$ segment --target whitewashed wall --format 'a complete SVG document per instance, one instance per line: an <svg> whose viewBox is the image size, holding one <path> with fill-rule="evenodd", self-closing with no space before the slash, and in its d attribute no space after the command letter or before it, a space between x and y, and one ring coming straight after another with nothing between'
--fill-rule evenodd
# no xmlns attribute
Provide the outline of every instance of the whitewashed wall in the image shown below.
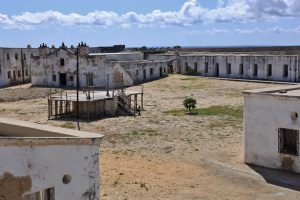
<svg viewBox="0 0 300 200"><path fill-rule="evenodd" d="M55 187L55 199L60 200L87 200L92 199L99 200L99 194L99 145L57 145L53 146L0 146L0 153L1 162L0 169L0 177L5 173L9 173L16 177L23 177L30 176L32 184L31 190L28 192L36 192L51 187ZM65 174L71 175L71 182L68 184L63 184L62 179Z"/></svg>
<svg viewBox="0 0 300 200"><path fill-rule="evenodd" d="M299 65L297 56L288 56L284 55L268 56L250 55L252 56L240 55L192 55L188 56L180 56L180 63L181 73L185 74L189 74L186 68L186 63L191 70L194 70L195 63L197 63L197 72L196 74L204 76L216 76L216 64L219 64L219 77L230 78L254 79L263 80L285 81L294 82L299 82ZM267 76L267 72L268 64L272 64L272 76ZM288 65L288 77L283 76L283 71L284 65ZM227 64L231 64L231 72L232 73L228 74L226 68ZM256 77L253 73L254 64L257 64L257 74ZM243 64L244 72L243 74L240 74L240 69L239 71L240 64ZM205 63L208 63L208 71L209 72L205 73Z"/></svg>
<svg viewBox="0 0 300 200"><path fill-rule="evenodd" d="M245 136L244 140L245 156L245 162L248 163L271 168L291 170L300 174L300 161L299 157L279 153L278 146L278 128L283 128L299 130L300 124L300 120L298 119L294 121L290 118L290 112L296 112L300 114L299 102L300 98L276 96L268 94L244 94L244 128Z"/></svg>

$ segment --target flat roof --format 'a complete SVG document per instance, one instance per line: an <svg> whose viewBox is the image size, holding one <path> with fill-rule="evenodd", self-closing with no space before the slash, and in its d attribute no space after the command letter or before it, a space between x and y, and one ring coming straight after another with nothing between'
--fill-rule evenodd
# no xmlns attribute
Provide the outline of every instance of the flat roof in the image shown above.
<svg viewBox="0 0 300 200"><path fill-rule="evenodd" d="M87 92L85 93L80 92L79 95L79 100L80 102L93 101L101 100L112 99L113 93L113 91L109 91L109 96L107 96L107 92L105 91L95 91L94 94L91 90L90 95L91 99L89 101L87 98ZM77 101L77 95L72 93L73 94L68 94L68 96L67 96L63 94L62 96L58 95L51 96L51 100L60 100ZM141 94L141 92L135 91L125 91L125 94L128 95ZM117 93L113 94L116 95L116 94Z"/></svg>
<svg viewBox="0 0 300 200"><path fill-rule="evenodd" d="M91 53L88 55L93 56L98 56L113 55L124 55L137 54L141 54L141 52L119 52L115 53Z"/></svg>
<svg viewBox="0 0 300 200"><path fill-rule="evenodd" d="M13 138L39 139L43 138L50 139L78 139L100 139L104 136L101 134L93 133L89 132L63 128L40 124L24 121L14 119L4 118L0 117L0 140L4 139Z"/></svg>
<svg viewBox="0 0 300 200"><path fill-rule="evenodd" d="M247 95L247 94L251 95L252 94L257 94L273 96L278 96L291 97L295 97L300 98L300 83L299 85L287 86L282 86L270 88L258 89L243 91L243 94Z"/></svg>
<svg viewBox="0 0 300 200"><path fill-rule="evenodd" d="M181 54L179 55L183 57L196 56L229 56L240 57L244 56L253 57L275 57L279 56L288 57L296 57L299 55L291 55L275 54L254 54L238 53L210 53L204 52L206 53L193 53ZM257 53L256 51L255 53Z"/></svg>

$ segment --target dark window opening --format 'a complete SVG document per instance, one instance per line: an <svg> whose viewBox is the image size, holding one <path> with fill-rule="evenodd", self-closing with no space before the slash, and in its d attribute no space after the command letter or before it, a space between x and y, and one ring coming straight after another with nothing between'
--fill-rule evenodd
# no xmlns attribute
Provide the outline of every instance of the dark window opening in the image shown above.
<svg viewBox="0 0 300 200"><path fill-rule="evenodd" d="M239 67L239 74L242 75L244 74L244 68L243 64L240 64Z"/></svg>
<svg viewBox="0 0 300 200"><path fill-rule="evenodd" d="M204 73L208 73L208 62L206 62L205 65L204 69Z"/></svg>
<svg viewBox="0 0 300 200"><path fill-rule="evenodd" d="M284 77L288 77L288 73L289 69L288 70L289 66L288 65L284 65L283 70L283 75Z"/></svg>
<svg viewBox="0 0 300 200"><path fill-rule="evenodd" d="M64 58L61 58L60 61L60 66L65 66L65 62Z"/></svg>
<svg viewBox="0 0 300 200"><path fill-rule="evenodd" d="M18 55L19 54L15 53L15 59L18 60Z"/></svg>
<svg viewBox="0 0 300 200"><path fill-rule="evenodd" d="M144 79L148 78L146 76L146 70L144 68L143 73L143 79Z"/></svg>
<svg viewBox="0 0 300 200"><path fill-rule="evenodd" d="M150 75L153 75L153 68L150 68Z"/></svg>
<svg viewBox="0 0 300 200"><path fill-rule="evenodd" d="M24 195L22 199L23 200L55 200L55 191L54 187L52 188L45 189L34 193Z"/></svg>
<svg viewBox="0 0 300 200"><path fill-rule="evenodd" d="M10 60L10 55L11 54L7 53L7 60Z"/></svg>
<svg viewBox="0 0 300 200"><path fill-rule="evenodd" d="M52 75L52 81L55 82L56 82L56 75Z"/></svg>
<svg viewBox="0 0 300 200"><path fill-rule="evenodd" d="M219 77L219 63L216 63L215 66L215 76L218 77Z"/></svg>
<svg viewBox="0 0 300 200"><path fill-rule="evenodd" d="M136 70L136 76L140 75L139 74L139 70Z"/></svg>
<svg viewBox="0 0 300 200"><path fill-rule="evenodd" d="M226 66L226 72L227 74L231 74L231 63L228 63Z"/></svg>
<svg viewBox="0 0 300 200"><path fill-rule="evenodd" d="M166 73L166 68L164 66L164 73Z"/></svg>
<svg viewBox="0 0 300 200"><path fill-rule="evenodd" d="M194 63L194 69L197 73L198 69L198 63Z"/></svg>
<svg viewBox="0 0 300 200"><path fill-rule="evenodd" d="M18 77L21 77L21 72L22 71L18 70Z"/></svg>
<svg viewBox="0 0 300 200"><path fill-rule="evenodd" d="M24 60L26 60L26 54L24 54L23 57Z"/></svg>
<svg viewBox="0 0 300 200"><path fill-rule="evenodd" d="M11 71L8 71L7 74L9 80L11 77Z"/></svg>
<svg viewBox="0 0 300 200"><path fill-rule="evenodd" d="M16 79L16 73L17 72L13 71L13 78L14 82Z"/></svg>
<svg viewBox="0 0 300 200"><path fill-rule="evenodd" d="M259 65L255 64L253 66L253 76L257 76L258 66Z"/></svg>
<svg viewBox="0 0 300 200"><path fill-rule="evenodd" d="M272 76L272 64L268 64L267 69L267 76Z"/></svg>
<svg viewBox="0 0 300 200"><path fill-rule="evenodd" d="M72 83L74 80L74 76L72 74L70 77L69 75L69 79Z"/></svg>
<svg viewBox="0 0 300 200"><path fill-rule="evenodd" d="M185 71L188 71L188 62L185 62Z"/></svg>
<svg viewBox="0 0 300 200"><path fill-rule="evenodd" d="M278 137L279 149L279 153L287 154L297 156L299 155L299 130L294 130L290 129L280 128L278 131Z"/></svg>
<svg viewBox="0 0 300 200"><path fill-rule="evenodd" d="M94 86L94 75L92 74L87 74L86 77L86 85L89 86Z"/></svg>

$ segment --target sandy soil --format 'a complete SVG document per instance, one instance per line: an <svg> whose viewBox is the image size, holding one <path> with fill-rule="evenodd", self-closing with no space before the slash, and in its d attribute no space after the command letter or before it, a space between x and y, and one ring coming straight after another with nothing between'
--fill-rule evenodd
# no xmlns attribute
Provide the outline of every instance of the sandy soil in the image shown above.
<svg viewBox="0 0 300 200"><path fill-rule="evenodd" d="M278 179L288 178L290 174L274 172L271 181L268 173L263 169L259 169L243 164L242 133L243 135L242 118L219 115L206 116L202 115L192 115L174 116L163 112L183 108L182 103L185 96L192 96L197 99L199 108L207 108L211 106L231 106L235 108L242 108L243 102L241 91L249 89L269 87L273 87L274 85L262 83L239 82L178 75L172 75L167 78L145 84L145 110L140 117L129 117L109 118L91 122L81 123L81 129L106 135L101 145L101 161L100 165L101 171L101 199L137 199L232 199L300 199L299 188L278 187ZM8 117L64 127L75 128L75 122L47 120L47 98L37 98L15 102L0 102L0 116ZM139 87L133 87L132 90L139 90Z"/></svg>

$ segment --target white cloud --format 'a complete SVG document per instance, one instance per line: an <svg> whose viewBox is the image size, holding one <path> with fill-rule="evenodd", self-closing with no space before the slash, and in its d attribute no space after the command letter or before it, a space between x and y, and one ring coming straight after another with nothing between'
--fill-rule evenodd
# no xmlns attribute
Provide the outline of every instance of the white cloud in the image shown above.
<svg viewBox="0 0 300 200"><path fill-rule="evenodd" d="M236 22L244 22L272 20L272 19L280 17L295 17L300 16L300 0L218 0L218 6L212 10L201 6L199 0L187 0L178 11L170 11L164 12L159 10L155 10L149 13L141 14L135 12L131 12L120 14L110 11L96 11L83 15L75 13L66 14L56 11L37 12L35 13L26 12L19 15L8 16L8 15L0 13L0 25L4 28L16 28L23 29L34 28L37 26L45 26L55 24L63 26L93 26L93 25L105 27L110 26L119 26L125 28L131 27L133 25L138 25L139 27L158 26L191 26L196 24L207 23Z"/></svg>
<svg viewBox="0 0 300 200"><path fill-rule="evenodd" d="M276 33L280 34L281 33L300 34L300 26L293 28L284 28L276 26L277 27L273 27L264 29L259 28L247 29L219 29L203 30L193 30L186 33L190 35L211 34L234 34L241 34L245 35L256 34L263 34Z"/></svg>

